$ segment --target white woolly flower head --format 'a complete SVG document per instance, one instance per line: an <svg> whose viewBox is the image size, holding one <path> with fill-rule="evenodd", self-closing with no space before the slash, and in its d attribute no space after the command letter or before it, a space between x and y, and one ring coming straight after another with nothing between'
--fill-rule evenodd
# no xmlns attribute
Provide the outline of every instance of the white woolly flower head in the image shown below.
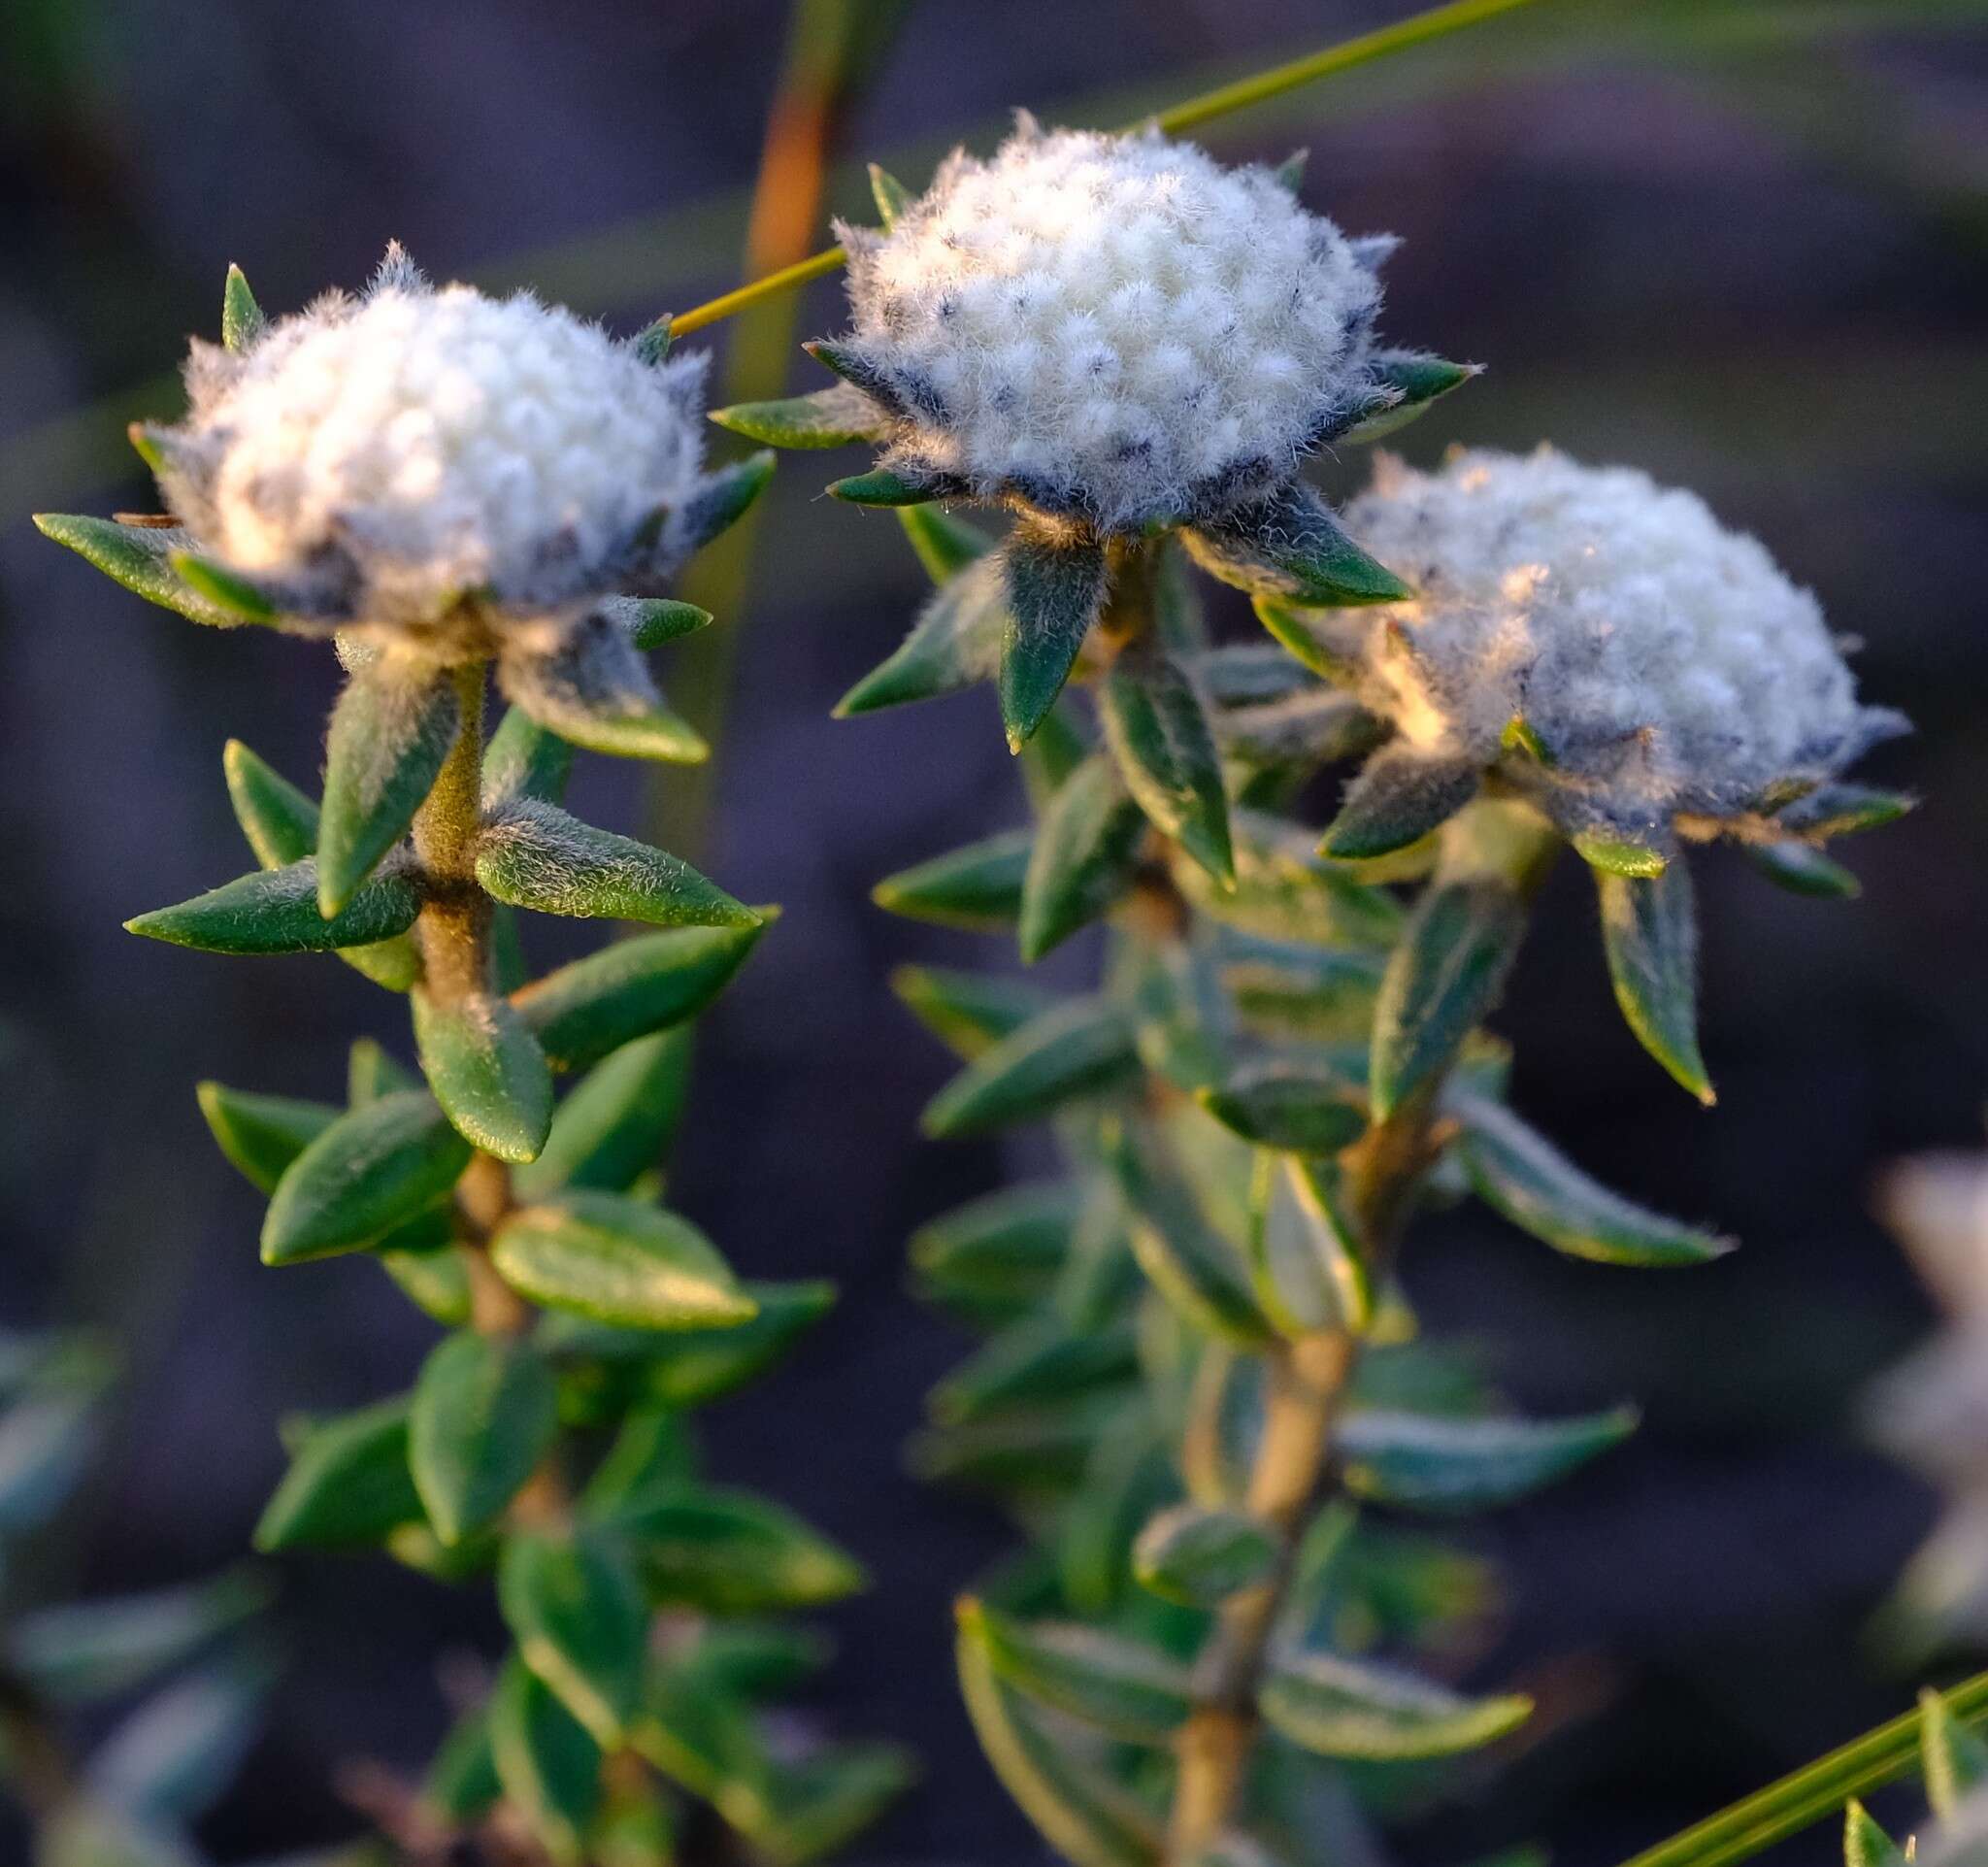
<svg viewBox="0 0 1988 1867"><path fill-rule="evenodd" d="M1354 614L1360 691L1368 706L1392 723L1403 751L1491 765L1537 797L1564 828L1664 842L1673 827L1705 835L1831 780L1871 744L1905 728L1898 715L1859 705L1852 676L1812 594L1791 583L1754 538L1723 529L1701 499L1627 468L1587 468L1544 447L1528 456L1461 450L1434 474L1382 458L1373 486L1345 509L1347 530L1415 587L1414 599Z"/></svg>
<svg viewBox="0 0 1988 1867"><path fill-rule="evenodd" d="M884 466L979 497L1011 497L1117 532L1210 517L1289 479L1302 455L1388 399L1368 369L1380 290L1375 268L1392 242L1351 243L1331 220L1306 212L1269 168L1224 169L1199 149L1159 136L1041 130L1024 115L1014 134L987 160L955 151L924 195L899 209L885 233L845 226L853 332L821 350L894 417Z"/></svg>
<svg viewBox="0 0 1988 1867"><path fill-rule="evenodd" d="M651 362L639 348L524 293L497 301L464 285L434 286L395 248L362 295L329 294L303 313L267 324L237 350L195 342L186 370L190 413L179 427L151 431L163 491L203 555L277 595L279 607L387 634L448 637L465 597L485 623L566 622L596 593L654 578L690 549L700 482L702 356Z"/></svg>

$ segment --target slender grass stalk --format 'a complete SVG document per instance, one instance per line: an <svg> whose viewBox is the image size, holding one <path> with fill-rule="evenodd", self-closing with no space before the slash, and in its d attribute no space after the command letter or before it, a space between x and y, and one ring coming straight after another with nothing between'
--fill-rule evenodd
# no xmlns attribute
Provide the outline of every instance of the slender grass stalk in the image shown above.
<svg viewBox="0 0 1988 1867"><path fill-rule="evenodd" d="M1623 1863L1623 1867L1733 1867L1818 1821L1839 1815L1847 1800L1863 1797L1910 1772L1918 1760L1922 1713L1916 1708L1870 1731ZM1957 1722L1971 1724L1988 1717L1988 1672L1979 1673L1942 1694L1947 1711Z"/></svg>

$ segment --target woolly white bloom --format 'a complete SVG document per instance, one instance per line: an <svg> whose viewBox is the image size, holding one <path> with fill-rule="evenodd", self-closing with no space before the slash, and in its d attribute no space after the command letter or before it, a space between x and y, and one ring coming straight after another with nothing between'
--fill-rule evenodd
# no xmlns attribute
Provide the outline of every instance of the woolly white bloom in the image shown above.
<svg viewBox="0 0 1988 1867"><path fill-rule="evenodd" d="M990 160L954 152L924 195L900 211L887 234L845 226L854 332L831 347L851 377L899 419L884 465L991 498L1005 494L1117 531L1210 516L1290 478L1303 454L1389 398L1370 375L1371 332L1381 298L1375 268L1392 242L1350 243L1331 221L1304 211L1268 168L1224 169L1197 148L1147 134L1043 133L1027 117Z"/></svg>
<svg viewBox="0 0 1988 1867"><path fill-rule="evenodd" d="M522 294L499 302L459 283L435 290L393 247L364 296L330 295L233 350L195 342L186 372L191 411L182 427L157 432L163 489L204 554L291 596L300 610L368 624L420 628L472 593L486 613L545 614L667 567L689 548L701 459L701 356L657 364L590 324Z"/></svg>
<svg viewBox="0 0 1988 1867"><path fill-rule="evenodd" d="M1702 500L1627 468L1588 469L1544 447L1530 456L1463 451L1433 475L1383 458L1373 487L1345 510L1347 530L1418 589L1415 600L1350 615L1343 625L1357 631L1363 699L1393 723L1403 748L1441 758L1495 763L1517 720L1540 755L1507 758L1506 772L1535 789L1562 825L1661 838L1678 817L1729 819L1835 776L1871 742L1903 728L1896 716L1858 704L1852 677L1812 595L1792 583L1754 538L1722 529Z"/></svg>

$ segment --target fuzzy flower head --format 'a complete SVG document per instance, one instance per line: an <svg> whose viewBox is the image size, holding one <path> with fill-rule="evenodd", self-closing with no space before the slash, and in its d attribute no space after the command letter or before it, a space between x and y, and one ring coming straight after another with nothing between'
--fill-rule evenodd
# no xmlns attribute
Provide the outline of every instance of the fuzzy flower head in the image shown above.
<svg viewBox="0 0 1988 1867"><path fill-rule="evenodd" d="M1305 453L1391 399L1372 371L1372 332L1382 295L1375 267L1392 242L1351 243L1331 220L1306 212L1276 173L1260 166L1225 169L1197 148L1159 136L1041 130L1024 115L1014 134L986 161L955 151L923 195L899 205L885 233L844 226L853 330L816 351L888 412L887 470L981 498L1011 498L1117 533L1209 517L1287 481Z"/></svg>
<svg viewBox="0 0 1988 1867"><path fill-rule="evenodd" d="M668 361L524 293L499 301L459 283L434 288L395 246L360 296L332 293L300 314L248 327L225 348L195 341L185 372L191 409L182 424L144 434L165 495L202 559L263 594L287 618L314 619L446 653L484 651L512 626L558 631L604 591L651 583L693 548L703 480L699 409L703 357Z"/></svg>
<svg viewBox="0 0 1988 1867"><path fill-rule="evenodd" d="M1529 456L1463 450L1433 474L1383 458L1372 488L1346 508L1346 528L1414 586L1415 598L1346 617L1361 698L1395 729L1390 757L1400 768L1495 770L1502 781L1533 797L1569 835L1622 839L1662 851L1674 834L1773 837L1768 817L1834 779L1871 744L1905 728L1898 715L1859 704L1852 676L1812 594L1790 582L1756 539L1722 528L1700 498L1625 468L1588 469L1544 447Z"/></svg>

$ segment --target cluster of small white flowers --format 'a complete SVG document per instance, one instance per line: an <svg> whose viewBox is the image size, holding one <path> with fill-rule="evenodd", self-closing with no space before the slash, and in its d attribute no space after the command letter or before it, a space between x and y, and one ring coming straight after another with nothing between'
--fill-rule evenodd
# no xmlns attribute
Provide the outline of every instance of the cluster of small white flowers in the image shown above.
<svg viewBox="0 0 1988 1867"><path fill-rule="evenodd" d="M1381 291L1371 261L1330 220L1306 213L1267 168L1224 169L1197 148L1159 137L1039 130L1027 119L988 161L956 152L885 235L844 226L855 330L845 346L904 411L899 459L929 473L954 476L990 497L1007 490L1118 530L1200 516L1287 477L1307 450L1361 408L1371 389L1365 367Z"/></svg>
<svg viewBox="0 0 1988 1867"><path fill-rule="evenodd" d="M1639 470L1586 468L1543 447L1529 456L1468 450L1432 475L1382 458L1374 483L1344 513L1350 533L1418 590L1414 600L1361 614L1366 699L1412 748L1492 761L1512 719L1522 717L1548 754L1541 780L1571 813L1601 824L1658 827L1683 813L1728 817L1755 806L1774 784L1831 778L1872 740L1896 729L1895 716L1857 704L1852 677L1812 595L1789 582L1756 539L1723 529L1697 495L1661 487Z"/></svg>
<svg viewBox="0 0 1988 1867"><path fill-rule="evenodd" d="M697 487L703 439L696 412L702 358L652 365L595 326L524 294L496 301L459 283L436 290L395 249L363 297L333 296L271 325L242 352L196 343L187 370L190 416L167 440L162 487L203 550L236 570L278 580L313 576L330 556L356 571L363 620L420 622L471 590L528 609L585 581L588 567L611 565L651 513L680 510Z"/></svg>

